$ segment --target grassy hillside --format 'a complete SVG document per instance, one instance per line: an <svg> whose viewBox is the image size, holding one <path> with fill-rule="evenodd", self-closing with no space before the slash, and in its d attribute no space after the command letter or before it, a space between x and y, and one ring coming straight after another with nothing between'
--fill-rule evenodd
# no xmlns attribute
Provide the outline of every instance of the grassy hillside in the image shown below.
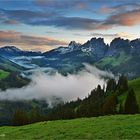
<svg viewBox="0 0 140 140"><path fill-rule="evenodd" d="M129 85L131 88L132 86L136 94L137 101L140 107L140 78L136 78L138 79L135 79L129 82Z"/></svg>
<svg viewBox="0 0 140 140"><path fill-rule="evenodd" d="M15 140L20 139L24 140L37 139L43 140L50 139L56 139L61 140L66 139L64 140L71 139L77 139L75 140L82 139L132 139L140 139L140 115L118 115L114 116L106 116L90 118L84 118L71 120L55 121L43 122L24 126L14 127L8 127L10 126L4 127L0 127L0 139L3 140Z"/></svg>
<svg viewBox="0 0 140 140"><path fill-rule="evenodd" d="M2 69L8 71L17 71L18 72L24 70L24 68L7 59L3 57L0 56L0 69Z"/></svg>
<svg viewBox="0 0 140 140"><path fill-rule="evenodd" d="M120 50L119 54L118 52L114 57L105 57L93 64L96 66L100 69L106 70L105 69L112 71L112 72L117 74L118 73L123 73L129 77L130 78L132 78L140 76L140 69L139 71L140 66L139 59L140 61L140 56L137 55L133 56L135 55L130 55L126 53L125 52Z"/></svg>
<svg viewBox="0 0 140 140"><path fill-rule="evenodd" d="M138 78L137 78L133 80L129 81L129 86L131 89L131 86L134 90L136 95L137 102L139 106L140 109L140 77ZM126 99L126 95L128 94L125 93L123 94L119 97L120 101L124 103L125 99Z"/></svg>
<svg viewBox="0 0 140 140"><path fill-rule="evenodd" d="M115 67L121 65L122 61L124 63L125 62L131 58L130 54L129 56L124 52L122 51L114 57L106 57L102 59L96 63L94 64L97 66L101 68L102 68L106 67L110 65L110 66Z"/></svg>
<svg viewBox="0 0 140 140"><path fill-rule="evenodd" d="M0 70L0 79L2 79L6 78L9 74L10 73L2 70Z"/></svg>

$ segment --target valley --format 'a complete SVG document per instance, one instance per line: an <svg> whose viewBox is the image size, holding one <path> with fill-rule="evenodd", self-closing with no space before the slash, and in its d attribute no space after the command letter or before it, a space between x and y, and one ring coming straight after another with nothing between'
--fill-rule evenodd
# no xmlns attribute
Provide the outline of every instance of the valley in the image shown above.
<svg viewBox="0 0 140 140"><path fill-rule="evenodd" d="M0 0L0 140L92 140L96 139L111 140L140 140L140 31L140 0Z"/></svg>
<svg viewBox="0 0 140 140"><path fill-rule="evenodd" d="M93 38L82 45L73 41L66 47L59 47L50 51L42 53L40 52L24 51L17 48L13 46L7 46L0 48L0 56L1 54L0 61L1 73L0 86L1 90L6 91L11 88L17 88L17 90L21 88L25 89L32 85L32 77L38 73L46 74L42 77L49 75L52 76L57 74L63 75L64 77L76 75L81 71L85 71L85 64L88 63L90 64L90 67L95 66L100 69L109 72L108 76L112 74L117 77L123 75L127 76L129 80L129 89L133 88L136 95L136 99L140 108L140 82L138 77L140 77L139 64L139 60L140 54L137 50L140 43L139 39L134 40L132 41L126 40L119 38L114 39L109 46L105 44L103 38ZM20 105L20 109L27 111L29 115L34 108L35 108L44 115L46 115L51 112L51 108L49 108L49 102L41 99L35 99L33 98L29 100L10 100L0 100L1 108L0 112L4 115L0 115L1 120L1 125L6 124L12 124L12 118L13 114ZM122 95L118 95L117 111L119 111L119 105L124 106L128 90L120 94ZM58 103L58 104L63 102L63 96L61 97L54 96L54 101ZM102 72L99 72L99 77L105 79L103 78L111 79L105 76ZM81 106L78 102L78 105L71 109L77 110ZM96 77L96 69L92 69L93 73ZM9 104L13 109L9 111ZM131 68L130 65L134 65ZM137 54L133 54L137 52Z"/></svg>

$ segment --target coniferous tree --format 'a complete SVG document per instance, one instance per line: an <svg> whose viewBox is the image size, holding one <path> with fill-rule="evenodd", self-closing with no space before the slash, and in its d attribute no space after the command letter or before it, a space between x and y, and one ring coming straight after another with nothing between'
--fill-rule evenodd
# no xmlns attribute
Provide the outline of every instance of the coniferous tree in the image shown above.
<svg viewBox="0 0 140 140"><path fill-rule="evenodd" d="M29 119L27 114L24 110L20 109L17 109L14 114L13 117L13 124L16 125L24 125L29 123Z"/></svg>
<svg viewBox="0 0 140 140"><path fill-rule="evenodd" d="M30 119L31 124L32 123L36 122L41 121L41 120L43 116L40 115L39 110L38 108L33 108Z"/></svg>
<svg viewBox="0 0 140 140"><path fill-rule="evenodd" d="M107 85L106 89L107 93L109 91L115 91L116 89L116 83L115 79L110 79L107 81Z"/></svg>
<svg viewBox="0 0 140 140"><path fill-rule="evenodd" d="M123 114L124 110L123 112L123 107L121 102L119 105L119 114Z"/></svg>
<svg viewBox="0 0 140 140"><path fill-rule="evenodd" d="M130 90L129 91L127 95L124 108L124 112L127 114L133 114L138 113L138 107L136 99L134 90L132 89Z"/></svg>
<svg viewBox="0 0 140 140"><path fill-rule="evenodd" d="M122 75L122 77L121 75L118 81L117 88L119 90L119 94L121 94L126 91L128 90L128 80L126 76Z"/></svg>
<svg viewBox="0 0 140 140"><path fill-rule="evenodd" d="M116 114L117 113L116 108L118 102L117 95L118 94L115 94L111 95L107 97L106 98L102 108L102 112L104 115L111 114Z"/></svg>

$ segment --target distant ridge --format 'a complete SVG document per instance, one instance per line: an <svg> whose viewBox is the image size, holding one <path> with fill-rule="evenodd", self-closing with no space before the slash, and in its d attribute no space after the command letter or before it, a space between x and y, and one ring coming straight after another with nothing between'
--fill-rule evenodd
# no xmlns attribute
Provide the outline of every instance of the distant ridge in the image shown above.
<svg viewBox="0 0 140 140"><path fill-rule="evenodd" d="M88 63L95 66L99 68L99 69L112 71L113 73L117 74L121 73L122 74L126 74L128 77L133 78L139 76L140 76L140 70L139 72L140 64L140 39L136 39L131 41L127 39L123 39L119 37L120 38L116 38L111 41L110 45L109 45L105 43L103 38L92 38L83 44L76 43L75 41L71 41L67 47L60 46L60 47L51 50L43 53L39 52L26 51L22 50L19 49L13 46L7 46L0 48L0 56L7 58L17 64L30 69L38 67L49 67L53 68L57 70L61 73L64 74L69 73L73 73L78 71L82 68L84 67L83 63Z"/></svg>

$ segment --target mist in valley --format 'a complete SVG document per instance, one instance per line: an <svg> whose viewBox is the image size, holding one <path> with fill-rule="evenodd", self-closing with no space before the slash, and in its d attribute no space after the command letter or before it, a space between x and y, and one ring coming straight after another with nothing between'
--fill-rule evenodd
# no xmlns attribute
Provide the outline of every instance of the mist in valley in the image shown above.
<svg viewBox="0 0 140 140"><path fill-rule="evenodd" d="M31 77L31 83L27 86L21 88L9 89L5 90L7 91L1 91L0 94L0 100L14 100L12 101L19 100L30 100L35 99L40 100L44 100L51 105L51 102L52 104L54 98L52 97L58 97L62 99L63 101L67 101L76 100L77 98L81 98L81 99L88 95L92 89L94 89L99 83L102 87L105 83L105 79L102 77L107 77L111 78L115 76L110 72L100 70L88 64L84 64L85 68L81 71L76 74L69 74L66 76L64 76L57 72L55 74L51 75L49 75L41 71L36 71Z"/></svg>

